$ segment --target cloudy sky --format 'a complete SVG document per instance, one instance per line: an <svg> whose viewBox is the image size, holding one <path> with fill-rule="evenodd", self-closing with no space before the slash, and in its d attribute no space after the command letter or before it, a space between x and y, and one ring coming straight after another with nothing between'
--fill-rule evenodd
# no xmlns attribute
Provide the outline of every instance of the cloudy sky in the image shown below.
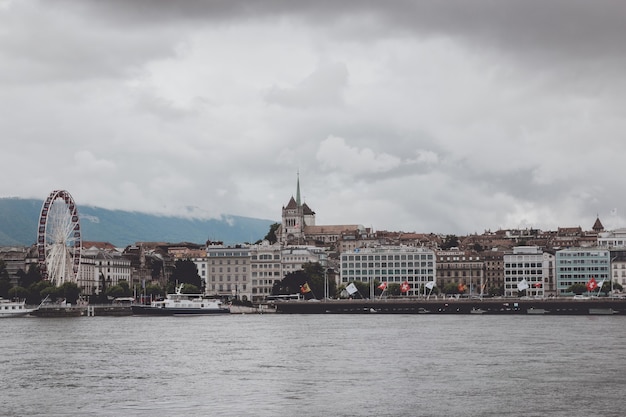
<svg viewBox="0 0 626 417"><path fill-rule="evenodd" d="M67 189L79 205L165 214L210 217L232 214L279 221L282 207L295 192L298 171L303 198L317 214L317 224L360 224L383 230L465 234L505 228L534 227L549 230L572 225L590 229L598 215L608 230L626 226L626 116L626 2L619 0L499 0L343 1L135 0L116 1L76 0L0 0L0 125L4 179L0 184L0 197L44 198L54 189Z"/></svg>

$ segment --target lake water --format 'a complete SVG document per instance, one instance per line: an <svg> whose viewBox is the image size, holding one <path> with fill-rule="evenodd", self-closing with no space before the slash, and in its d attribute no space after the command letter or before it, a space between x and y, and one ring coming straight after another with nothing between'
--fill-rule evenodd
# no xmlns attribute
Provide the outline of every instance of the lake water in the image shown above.
<svg viewBox="0 0 626 417"><path fill-rule="evenodd" d="M58 319L24 318L0 320L0 416L510 416L626 416L626 318L609 316L376 315L290 315L268 314L191 317L87 317Z"/></svg>

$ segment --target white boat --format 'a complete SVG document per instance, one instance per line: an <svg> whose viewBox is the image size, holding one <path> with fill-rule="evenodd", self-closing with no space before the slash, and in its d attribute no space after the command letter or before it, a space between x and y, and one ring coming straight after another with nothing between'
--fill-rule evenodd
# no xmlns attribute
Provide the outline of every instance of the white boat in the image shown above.
<svg viewBox="0 0 626 417"><path fill-rule="evenodd" d="M25 305L25 300L19 301L13 301L7 300L0 298L0 318L17 317L25 316L37 310L39 307L30 307Z"/></svg>
<svg viewBox="0 0 626 417"><path fill-rule="evenodd" d="M138 315L195 315L218 314L230 314L230 308L223 306L220 300L203 298L201 294L182 294L182 285L180 285L174 294L168 294L164 300L152 301L150 305L131 305L132 313Z"/></svg>

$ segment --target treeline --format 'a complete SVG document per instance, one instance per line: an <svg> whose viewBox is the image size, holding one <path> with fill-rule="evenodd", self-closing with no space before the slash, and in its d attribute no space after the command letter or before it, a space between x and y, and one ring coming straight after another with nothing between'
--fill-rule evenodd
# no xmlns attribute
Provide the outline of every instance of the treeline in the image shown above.
<svg viewBox="0 0 626 417"><path fill-rule="evenodd" d="M38 305L45 299L54 302L63 300L70 304L76 304L80 298L87 300L92 304L102 304L111 303L115 298L145 295L152 298L162 297L168 292L174 292L176 284L183 284L183 293L200 293L204 291L201 278L198 273L196 265L192 261L182 260L176 261L172 274L164 286L157 283L148 283L136 286L133 289L127 281L120 281L114 285L101 274L99 278L99 289L98 293L85 294L77 284L72 282L66 282L58 286L53 285L50 281L42 279L38 266L31 265L26 273L20 269L16 274L18 278L16 286L12 283L4 261L0 260L0 298L25 300L28 305Z"/></svg>

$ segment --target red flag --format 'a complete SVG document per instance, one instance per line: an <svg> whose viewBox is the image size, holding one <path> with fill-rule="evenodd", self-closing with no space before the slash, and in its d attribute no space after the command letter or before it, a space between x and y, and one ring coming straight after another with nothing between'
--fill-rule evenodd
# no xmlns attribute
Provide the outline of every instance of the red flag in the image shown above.
<svg viewBox="0 0 626 417"><path fill-rule="evenodd" d="M541 282L538 282L532 285L536 288L541 288L542 285Z"/></svg>
<svg viewBox="0 0 626 417"><path fill-rule="evenodd" d="M593 277L586 283L586 287L588 291L595 291L593 290L597 289L598 285L594 277Z"/></svg>
<svg viewBox="0 0 626 417"><path fill-rule="evenodd" d="M405 281L401 284L400 289L401 293L407 293L410 289L411 288L409 283L406 281Z"/></svg>
<svg viewBox="0 0 626 417"><path fill-rule="evenodd" d="M378 287L380 289L384 291L386 289L387 285L387 283L386 282L382 282Z"/></svg>
<svg viewBox="0 0 626 417"><path fill-rule="evenodd" d="M311 290L308 284L308 283L305 282L301 287L301 293L304 294L310 292L311 292Z"/></svg>
<svg viewBox="0 0 626 417"><path fill-rule="evenodd" d="M461 292L461 293L466 291L466 285L463 283L459 283L458 286L458 291Z"/></svg>

